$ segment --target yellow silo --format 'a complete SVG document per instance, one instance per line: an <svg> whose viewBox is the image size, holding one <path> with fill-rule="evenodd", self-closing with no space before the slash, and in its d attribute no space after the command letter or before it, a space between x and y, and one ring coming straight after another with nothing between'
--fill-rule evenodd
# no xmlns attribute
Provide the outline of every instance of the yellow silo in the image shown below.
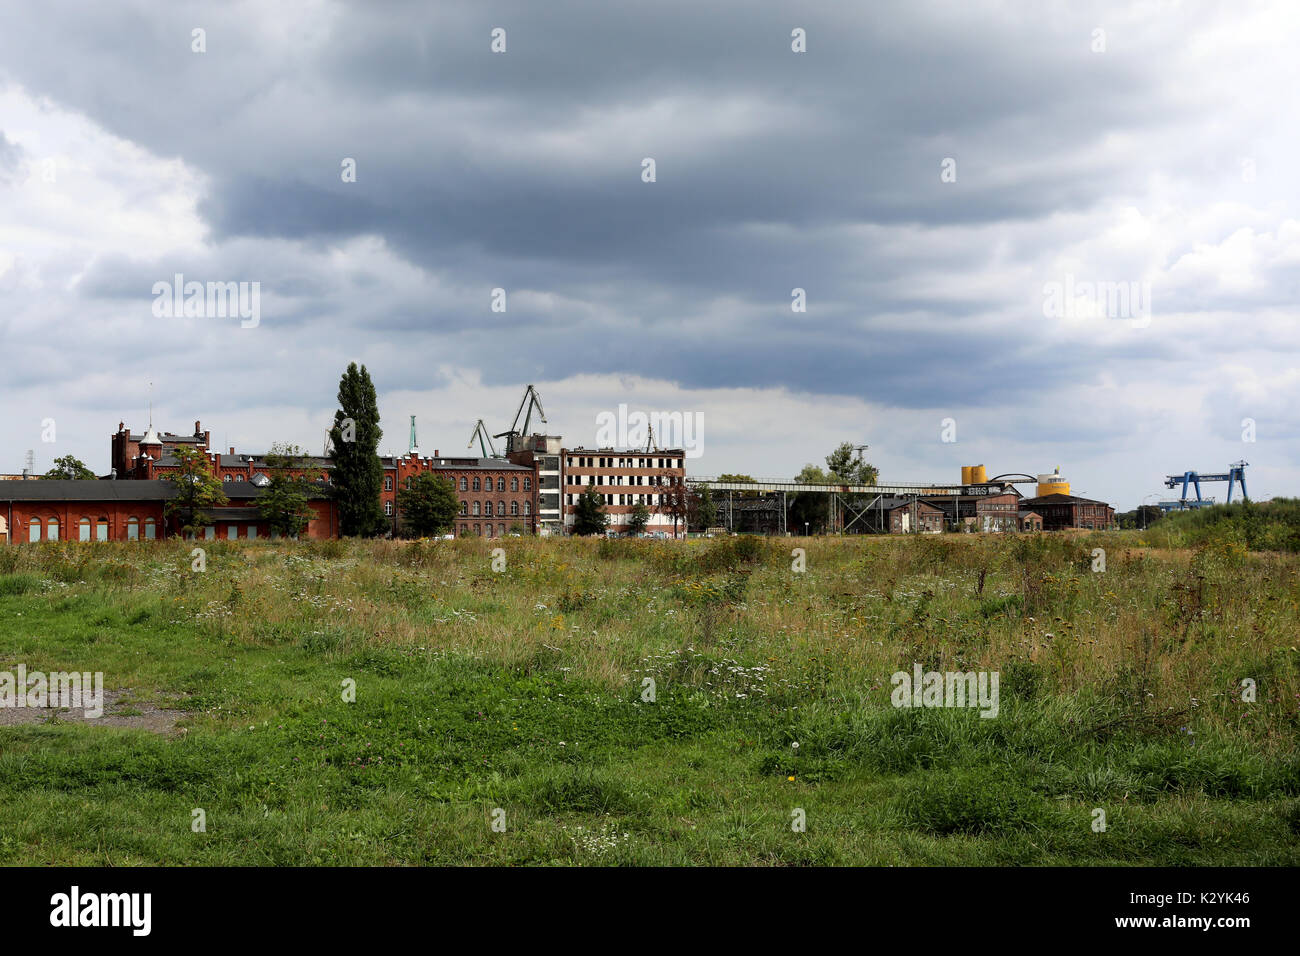
<svg viewBox="0 0 1300 956"><path fill-rule="evenodd" d="M1053 474L1038 474L1037 497L1055 494L1070 495L1070 484L1061 476L1058 464Z"/></svg>
<svg viewBox="0 0 1300 956"><path fill-rule="evenodd" d="M973 466L962 466L961 471L961 481L962 485L970 485L972 482L972 478Z"/></svg>
<svg viewBox="0 0 1300 956"><path fill-rule="evenodd" d="M982 484L988 482L985 465L980 465L972 466L971 479L970 484Z"/></svg>

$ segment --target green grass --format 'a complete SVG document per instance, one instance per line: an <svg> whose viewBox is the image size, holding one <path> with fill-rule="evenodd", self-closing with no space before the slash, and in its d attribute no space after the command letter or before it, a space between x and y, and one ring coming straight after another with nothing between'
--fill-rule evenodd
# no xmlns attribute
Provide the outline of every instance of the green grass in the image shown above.
<svg viewBox="0 0 1300 956"><path fill-rule="evenodd" d="M1103 865L1293 865L1300 861L1300 651L1300 556L1241 550L1231 538L1209 537L1197 551L1155 550L1134 534L1101 535L657 542L509 540L507 571L492 573L489 541L207 544L207 572L193 573L188 543L23 545L0 549L0 670L101 670L108 689L129 689L132 710L148 703L186 711L177 735L59 723L0 728L0 864L156 864ZM985 720L975 711L892 708L890 674L916 663L935 670L999 670L1001 714ZM807 573L792 573L790 547L807 549ZM1241 701L1244 677L1257 682L1257 700ZM1093 572L1095 547L1106 548L1107 571ZM194 810L206 814L206 833L191 830ZM806 833L791 830L795 810L806 815Z"/></svg>

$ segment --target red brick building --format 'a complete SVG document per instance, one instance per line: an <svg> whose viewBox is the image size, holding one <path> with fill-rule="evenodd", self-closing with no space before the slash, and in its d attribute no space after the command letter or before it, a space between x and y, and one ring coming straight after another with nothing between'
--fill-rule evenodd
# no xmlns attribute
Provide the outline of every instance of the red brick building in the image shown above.
<svg viewBox="0 0 1300 956"><path fill-rule="evenodd" d="M1107 529L1115 527L1116 523L1114 508L1105 502L1064 494L1052 494L1023 501L1022 508L1032 511L1041 516L1043 530L1050 531L1072 529Z"/></svg>
<svg viewBox="0 0 1300 956"><path fill-rule="evenodd" d="M0 507L12 542L152 540L180 533L165 516L165 503L175 497L177 489L173 482L162 480L47 480L7 483L0 487ZM206 510L212 520L197 537L209 540L250 540L273 537L268 523L259 516L256 501L263 489L249 482L236 482L224 489L231 503ZM339 532L336 504L324 497L309 502L314 514L304 535L308 538L335 538Z"/></svg>
<svg viewBox="0 0 1300 956"><path fill-rule="evenodd" d="M433 457L421 457L414 451L403 457L383 456L384 476L381 497L385 515L391 521L395 534L401 530L397 493L419 473L430 472L451 482L460 506L453 529L456 535L477 535L485 537L503 537L509 534L535 534L537 530L537 475L534 468L499 458L441 458L436 449Z"/></svg>

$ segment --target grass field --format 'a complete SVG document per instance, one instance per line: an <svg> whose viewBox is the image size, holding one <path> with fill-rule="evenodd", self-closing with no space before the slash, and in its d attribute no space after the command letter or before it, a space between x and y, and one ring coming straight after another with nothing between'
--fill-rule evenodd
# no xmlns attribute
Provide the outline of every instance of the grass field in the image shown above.
<svg viewBox="0 0 1300 956"><path fill-rule="evenodd" d="M1300 864L1300 636L1300 555L1250 552L1229 536L1210 537L1194 550L1148 547L1136 532L1083 537L1055 535L766 540L740 537L682 542L511 539L420 542L206 542L206 571L192 571L191 543L25 545L0 548L0 669L98 671L131 701L185 712L173 733L54 722L0 727L0 862L8 864L757 864L1122 864ZM1000 672L1000 714L988 720L971 709L895 709L889 676L917 662L928 670ZM806 548L806 571L791 570L794 547ZM491 546L504 547L505 569L493 571ZM1257 699L1242 701L1242 679L1256 681ZM206 832L192 829L195 809L205 812ZM644 678L654 679L655 701L643 700Z"/></svg>

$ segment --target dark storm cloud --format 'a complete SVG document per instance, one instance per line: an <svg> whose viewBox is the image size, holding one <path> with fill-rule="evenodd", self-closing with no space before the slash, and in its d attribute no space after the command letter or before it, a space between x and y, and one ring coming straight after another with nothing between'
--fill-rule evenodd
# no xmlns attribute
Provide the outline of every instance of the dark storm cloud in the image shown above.
<svg viewBox="0 0 1300 956"><path fill-rule="evenodd" d="M110 7L50 3L0 40L0 58L14 78L161 156L176 156L207 177L199 209L217 243L285 238L322 250L369 235L439 280L438 289L366 288L300 266L223 251L220 261L114 259L94 265L78 287L88 297L131 298L178 271L201 280L259 278L268 297L267 329L453 355L492 384L593 371L634 372L649 368L688 387L767 384L917 407L1018 400L1040 387L1093 379L1099 366L1131 358L1100 342L1077 342L1068 354L1044 340L1040 276L1013 287L936 289L934 276L992 270L1006 251L968 242L941 251L925 231L1045 221L1139 189L1151 171L1113 158L1082 159L1108 134L1177 125L1194 107L1168 95L1159 54L1175 46L1189 14L1176 11L1099 59L1087 47L1096 18L1089 8L1018 6L1014 17L995 5L661 3L616 5L522 2ZM420 387L428 371L411 362L387 388ZM1041 237L1006 240L1024 262L1040 254ZM488 52L490 29L508 29L508 53ZM809 53L790 52L790 29L807 29ZM511 295L507 314L488 311L495 286ZM190 29L206 28L208 53L190 52ZM957 159L958 183L940 183L940 161ZM341 158L358 160L358 182L340 182ZM790 312L794 287L808 291L808 314ZM645 155L658 161L656 184L639 181ZM1043 227L1062 243L1080 240L1065 227ZM884 315L912 315L914 327L901 330ZM538 307L534 295L558 297L555 308ZM60 12L75 26L54 31Z"/></svg>

